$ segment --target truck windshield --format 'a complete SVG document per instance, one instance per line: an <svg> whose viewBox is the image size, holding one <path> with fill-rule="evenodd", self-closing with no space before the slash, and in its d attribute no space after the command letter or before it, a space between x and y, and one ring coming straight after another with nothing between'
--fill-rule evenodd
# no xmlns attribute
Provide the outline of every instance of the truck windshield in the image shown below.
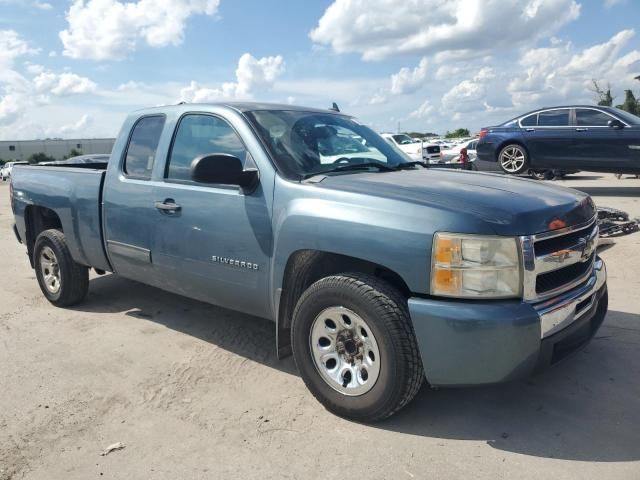
<svg viewBox="0 0 640 480"><path fill-rule="evenodd" d="M411 161L408 157L387 142L371 129L346 116L328 113L301 111L273 110L247 112L246 115L256 129L277 165L280 172L287 178L298 180L309 177L314 174L332 171L349 172L359 172L358 168L335 168L360 165L364 167L368 165L381 164L377 171L389 171Z"/></svg>

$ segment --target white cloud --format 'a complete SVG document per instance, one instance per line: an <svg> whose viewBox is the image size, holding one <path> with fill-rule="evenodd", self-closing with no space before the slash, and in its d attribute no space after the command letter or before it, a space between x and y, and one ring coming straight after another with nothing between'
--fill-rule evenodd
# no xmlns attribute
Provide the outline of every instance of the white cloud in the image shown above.
<svg viewBox="0 0 640 480"><path fill-rule="evenodd" d="M626 3L626 0L605 0L604 3L605 8L611 8L617 5L620 5Z"/></svg>
<svg viewBox="0 0 640 480"><path fill-rule="evenodd" d="M189 86L182 89L180 93L180 101L192 103L216 101L222 99L251 99L255 89L268 89L272 87L276 79L284 72L284 59L280 56L270 56L257 59L247 52L240 57L236 71L236 82L227 82L218 87L209 87L203 86L193 80Z"/></svg>
<svg viewBox="0 0 640 480"><path fill-rule="evenodd" d="M386 103L388 100L385 89L381 89L374 93L374 94L370 100L369 99L369 104L372 105L378 105Z"/></svg>
<svg viewBox="0 0 640 480"><path fill-rule="evenodd" d="M47 137L63 137L67 136L81 132L87 128L92 122L93 124L93 119L87 114L83 114L78 121L68 124L63 125L59 127L45 129L45 133Z"/></svg>
<svg viewBox="0 0 640 480"><path fill-rule="evenodd" d="M413 69L403 68L395 74L391 75L391 85L390 92L395 95L402 94L412 93L419 89L422 86L427 75L427 70L428 62L427 58L422 58L417 67Z"/></svg>
<svg viewBox="0 0 640 480"><path fill-rule="evenodd" d="M432 113L434 109L429 100L425 100L417 109L410 113L410 117L421 119L426 118Z"/></svg>
<svg viewBox="0 0 640 480"><path fill-rule="evenodd" d="M592 79L604 82L609 82L620 90L631 87L632 78L640 73L640 50L634 50L622 55L623 49L635 35L634 30L623 30L612 37L606 42L589 47L576 53L570 43L559 44L553 47L533 49L523 55L519 63L523 72L511 80L507 86L515 106L529 106L538 104L565 103L569 100L589 100L594 96L589 90Z"/></svg>
<svg viewBox="0 0 640 480"><path fill-rule="evenodd" d="M74 58L84 58L98 60L124 58L129 51L133 51L141 40L151 47L163 47L169 45L179 45L183 42L185 24L189 17L196 14L215 15L219 5L219 0L140 0L136 2L123 2L115 0L75 0L65 15L69 26L58 34L64 46L64 55Z"/></svg>
<svg viewBox="0 0 640 480"><path fill-rule="evenodd" d="M42 72L32 80L36 91L50 93L54 95L63 96L74 94L80 94L94 92L96 89L96 84L87 77L83 77L73 73L67 72L60 74L56 74L52 72Z"/></svg>
<svg viewBox="0 0 640 480"><path fill-rule="evenodd" d="M0 125L7 125L13 123L23 111L22 103L22 99L19 95L13 94L8 94L0 98Z"/></svg>
<svg viewBox="0 0 640 480"><path fill-rule="evenodd" d="M37 64L33 64L27 61L25 65L27 70L30 74L36 75L41 73L46 69L41 65Z"/></svg>
<svg viewBox="0 0 640 480"><path fill-rule="evenodd" d="M15 59L21 56L34 54L38 53L38 50L31 47L29 45L26 41L22 39L16 31L12 30L0 30L0 68L7 68L12 66Z"/></svg>
<svg viewBox="0 0 640 480"><path fill-rule="evenodd" d="M530 42L552 34L565 24L577 18L580 12L580 5L574 0L415 0L408 2L397 2L386 0L334 0L321 17L316 28L310 32L311 39L318 44L330 45L337 53L359 52L365 60L379 60L401 53L431 53L437 51L481 51L498 47L509 47Z"/></svg>
<svg viewBox="0 0 640 480"><path fill-rule="evenodd" d="M41 10L49 10L53 9L53 7L50 3L37 1L33 3L33 6Z"/></svg>
<svg viewBox="0 0 640 480"><path fill-rule="evenodd" d="M137 90L141 89L145 87L145 84L142 82L138 82L131 80L130 81L120 84L117 88L118 91L133 90Z"/></svg>

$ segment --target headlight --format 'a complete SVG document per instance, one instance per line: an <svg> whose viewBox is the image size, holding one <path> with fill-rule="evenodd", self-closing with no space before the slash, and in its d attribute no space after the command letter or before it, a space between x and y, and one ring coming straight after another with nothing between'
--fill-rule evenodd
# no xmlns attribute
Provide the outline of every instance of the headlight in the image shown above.
<svg viewBox="0 0 640 480"><path fill-rule="evenodd" d="M431 294L435 295L462 298L505 298L521 296L520 261L516 239L512 238L459 234L446 233L436 233L434 237L431 274Z"/></svg>

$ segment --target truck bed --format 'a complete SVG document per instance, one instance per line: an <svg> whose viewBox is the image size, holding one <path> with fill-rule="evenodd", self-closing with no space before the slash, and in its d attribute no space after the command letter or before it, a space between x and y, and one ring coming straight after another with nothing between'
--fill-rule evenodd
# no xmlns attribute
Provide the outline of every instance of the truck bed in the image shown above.
<svg viewBox="0 0 640 480"><path fill-rule="evenodd" d="M111 270L103 245L101 202L105 170L102 166L95 168L61 165L54 166L18 166L13 170L12 183L14 191L14 205L17 231L23 242L36 239L29 239L27 228L42 217L54 224L57 220L65 234L65 238L73 258L77 263L103 270Z"/></svg>

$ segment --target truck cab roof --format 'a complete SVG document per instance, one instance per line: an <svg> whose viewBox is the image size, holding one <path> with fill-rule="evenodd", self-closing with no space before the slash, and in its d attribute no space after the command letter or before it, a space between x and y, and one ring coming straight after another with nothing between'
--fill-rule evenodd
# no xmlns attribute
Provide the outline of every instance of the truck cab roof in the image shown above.
<svg viewBox="0 0 640 480"><path fill-rule="evenodd" d="M183 102L175 105L167 105L142 109L135 112L136 115L166 112L175 110L182 111L187 111L195 107L201 109L208 107L224 107L242 113L254 111L294 111L315 112L325 114L331 114L343 116L350 116L343 113L330 109L325 109L313 107L307 107L295 105L263 102L245 102L219 102L187 103Z"/></svg>

